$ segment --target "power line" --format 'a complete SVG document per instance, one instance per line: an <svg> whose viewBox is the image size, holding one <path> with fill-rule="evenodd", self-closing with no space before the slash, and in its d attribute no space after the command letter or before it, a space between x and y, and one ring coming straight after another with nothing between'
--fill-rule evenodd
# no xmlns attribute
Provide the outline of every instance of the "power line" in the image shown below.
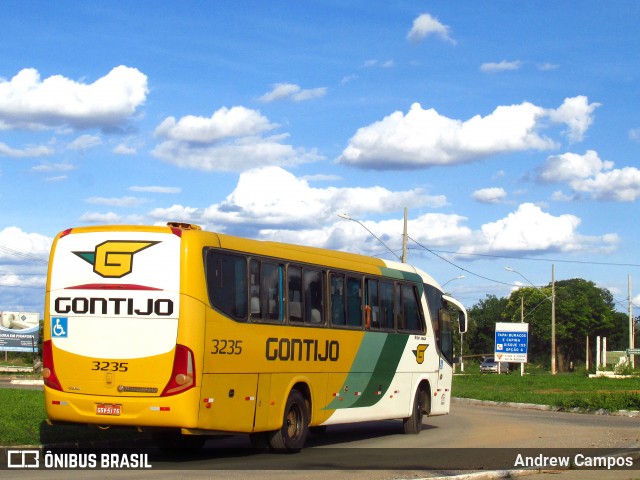
<svg viewBox="0 0 640 480"><path fill-rule="evenodd" d="M456 251L436 250L429 249L419 244L422 247L433 253L434 252L470 256L475 256L495 258L499 258L521 260L534 261L552 263L566 263L585 264L592 265L615 266L640 267L640 264L628 263L602 262L591 261L569 260L559 259L539 258L519 256L513 256L489 254L485 254L465 252ZM411 239L417 243L415 240Z"/></svg>
<svg viewBox="0 0 640 480"><path fill-rule="evenodd" d="M423 245L411 237L408 235L406 236L419 246L425 250L431 253L435 256L442 260L459 269L463 271L479 278L503 285L507 285L511 287L515 287L519 285L517 285L497 280L478 274L458 265L451 261L443 257L437 253L433 250Z"/></svg>
<svg viewBox="0 0 640 480"><path fill-rule="evenodd" d="M44 289L45 285L44 284L39 286L32 286L16 285L12 285L0 284L0 288L15 288L34 289Z"/></svg>
<svg viewBox="0 0 640 480"><path fill-rule="evenodd" d="M22 252L11 248L4 245L0 245L0 252L2 252L27 260L35 261L41 263L47 263L47 261L35 255L26 252Z"/></svg>

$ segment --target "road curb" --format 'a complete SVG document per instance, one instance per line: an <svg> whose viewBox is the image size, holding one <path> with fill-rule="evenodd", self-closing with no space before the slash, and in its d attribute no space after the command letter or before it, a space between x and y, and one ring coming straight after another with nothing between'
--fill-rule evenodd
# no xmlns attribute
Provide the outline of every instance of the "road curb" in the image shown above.
<svg viewBox="0 0 640 480"><path fill-rule="evenodd" d="M514 478L514 475L522 476L529 475L534 475L540 472L537 470L495 470L497 471L476 472L451 476L437 477L426 477L418 480L485 480L509 478Z"/></svg>
<svg viewBox="0 0 640 480"><path fill-rule="evenodd" d="M606 415L632 417L640 417L640 411L634 410L621 410L612 412L602 409L592 411L579 408L565 409L561 407L526 403L504 402L481 400L467 398L453 397L451 402L456 403L486 406L499 406L520 409L529 409L543 411L550 411L572 413L577 413L597 415Z"/></svg>

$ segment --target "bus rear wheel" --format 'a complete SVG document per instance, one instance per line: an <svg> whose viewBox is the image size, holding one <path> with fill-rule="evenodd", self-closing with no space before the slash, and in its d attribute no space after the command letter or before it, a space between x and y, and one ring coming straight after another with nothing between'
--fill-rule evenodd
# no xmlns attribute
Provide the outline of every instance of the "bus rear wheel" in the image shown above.
<svg viewBox="0 0 640 480"><path fill-rule="evenodd" d="M309 431L309 412L307 404L302 394L297 390L292 390L289 395L285 407L282 427L278 430L274 431L270 433L269 444L274 451L291 453L296 452L303 448Z"/></svg>
<svg viewBox="0 0 640 480"><path fill-rule="evenodd" d="M424 414L429 412L430 406L430 397L428 391L418 387L415 397L411 416L403 419L403 430L405 434L417 434L421 432L422 428L422 421Z"/></svg>

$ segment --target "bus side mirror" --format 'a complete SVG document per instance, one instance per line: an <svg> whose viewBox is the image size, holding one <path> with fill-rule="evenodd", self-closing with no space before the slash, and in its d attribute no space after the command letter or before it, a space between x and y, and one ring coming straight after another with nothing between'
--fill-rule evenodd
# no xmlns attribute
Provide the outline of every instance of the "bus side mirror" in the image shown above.
<svg viewBox="0 0 640 480"><path fill-rule="evenodd" d="M467 312L464 306L458 301L451 297L444 294L442 298L458 312L458 319L459 329L460 333L465 333L467 330Z"/></svg>
<svg viewBox="0 0 640 480"><path fill-rule="evenodd" d="M459 311L458 318L459 326L459 330L461 334L466 333L467 329L467 318L465 312L463 312Z"/></svg>

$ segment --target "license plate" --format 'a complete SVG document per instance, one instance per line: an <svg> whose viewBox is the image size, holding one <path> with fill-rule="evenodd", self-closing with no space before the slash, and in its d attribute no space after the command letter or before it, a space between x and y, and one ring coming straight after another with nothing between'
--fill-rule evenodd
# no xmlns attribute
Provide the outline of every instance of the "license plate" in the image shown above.
<svg viewBox="0 0 640 480"><path fill-rule="evenodd" d="M98 415L117 416L121 415L122 405L101 404L97 404L96 407L96 414Z"/></svg>

